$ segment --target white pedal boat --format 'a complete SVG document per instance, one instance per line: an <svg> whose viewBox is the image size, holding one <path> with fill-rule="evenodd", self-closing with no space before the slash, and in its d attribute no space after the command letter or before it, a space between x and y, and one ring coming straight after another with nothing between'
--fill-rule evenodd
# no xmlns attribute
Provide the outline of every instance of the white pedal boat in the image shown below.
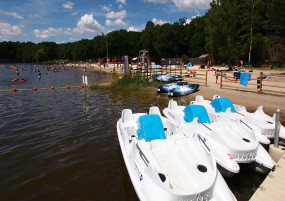
<svg viewBox="0 0 285 201"><path fill-rule="evenodd" d="M207 113L205 107L198 105L178 106L176 101L170 100L168 107L163 110L165 116L176 123L179 127L181 129L190 136L197 133L204 138L206 144L212 152L216 159L217 163L229 173L237 173L237 171L232 164L223 164L225 158L218 158L222 156L226 156L231 158L238 163L252 163L252 167L258 172L263 173L268 173L275 168L276 163L272 159L268 153L258 141L250 128L241 121L232 121L231 119L227 118L217 120L217 116Z"/></svg>
<svg viewBox="0 0 285 201"><path fill-rule="evenodd" d="M258 140L261 144L267 145L271 144L269 138L274 134L274 130L272 130L272 125L269 124L263 120L253 117L256 116L252 114L247 112L246 111L244 106L234 105L232 103L229 99L224 98L220 98L220 96L216 95L213 97L213 101L206 100L201 96L196 96L196 97L195 101L191 101L191 103L189 104L203 105L206 109L209 115L210 115L218 117L213 119L218 122L220 118L221 119L229 118L234 121L240 120L250 127Z"/></svg>
<svg viewBox="0 0 285 201"><path fill-rule="evenodd" d="M245 106L239 105L234 104L234 106L235 110L243 116L244 120L250 124L257 126L261 131L264 135L270 139L272 139L274 138L275 130L275 122L276 114L272 114L274 115L272 117L264 113L263 106L259 106L255 112L254 113L250 113L247 111ZM284 145L285 143L285 128L284 126L280 124L279 136L280 144Z"/></svg>
<svg viewBox="0 0 285 201"><path fill-rule="evenodd" d="M151 200L155 201L160 200L184 200L231 201L236 200L223 178L217 169L215 160L201 139L182 135L177 127L167 119L161 116L158 107L151 107L149 115L142 113L133 114L130 109L123 109L121 118L117 121L117 133L122 153L127 169L135 190L140 200Z"/></svg>

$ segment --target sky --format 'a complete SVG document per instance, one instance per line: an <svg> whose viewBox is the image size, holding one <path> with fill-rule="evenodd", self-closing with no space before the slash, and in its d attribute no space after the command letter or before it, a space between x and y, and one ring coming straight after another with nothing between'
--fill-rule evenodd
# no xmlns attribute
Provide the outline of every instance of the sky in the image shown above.
<svg viewBox="0 0 285 201"><path fill-rule="evenodd" d="M142 31L149 20L156 24L173 23L184 17L187 18L187 24L196 16L203 16L210 7L209 4L212 0L0 0L0 42L5 41L15 41L26 42L30 41L36 43L46 41L60 43L74 42L83 39L93 39L95 36L108 33L115 30L125 29L129 31Z"/></svg>

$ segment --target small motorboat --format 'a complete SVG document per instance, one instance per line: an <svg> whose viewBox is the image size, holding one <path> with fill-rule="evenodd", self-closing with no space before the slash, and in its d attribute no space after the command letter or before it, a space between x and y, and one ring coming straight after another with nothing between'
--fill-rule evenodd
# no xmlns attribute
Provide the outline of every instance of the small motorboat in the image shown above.
<svg viewBox="0 0 285 201"><path fill-rule="evenodd" d="M276 164L262 145L260 145L252 129L241 120L237 121L229 118L222 118L212 113L208 113L205 107L201 105L195 105L193 104L185 106L177 106L177 102L170 99L168 107L163 110L165 116L177 124L179 128L183 130L187 135L191 136L197 133L205 140L205 142L216 158L218 164L229 173L237 173L237 169L231 168L235 166L226 166L229 164L223 164L224 158L219 159L218 157L225 155L233 159L238 163L251 163L253 168L258 172L266 174L275 168Z"/></svg>
<svg viewBox="0 0 285 201"><path fill-rule="evenodd" d="M159 109L151 106L149 114L141 113L137 113L133 114L131 109L124 109L120 118L117 123L117 131L119 142L128 173L139 199L143 201L172 200L184 200L233 201L237 199L234 196L221 175L217 169L215 160L211 153L204 143L202 139L197 136L188 137L181 133L177 127L169 120L161 116Z"/></svg>
<svg viewBox="0 0 285 201"><path fill-rule="evenodd" d="M166 93L170 91L172 89L178 86L188 85L188 82L174 82L176 83L171 83L162 85L157 88L156 89L157 92L160 93Z"/></svg>
<svg viewBox="0 0 285 201"><path fill-rule="evenodd" d="M168 96L172 97L181 96L187 95L193 93L197 91L199 87L199 84L189 84L187 85L181 85L176 87L172 89L168 92Z"/></svg>

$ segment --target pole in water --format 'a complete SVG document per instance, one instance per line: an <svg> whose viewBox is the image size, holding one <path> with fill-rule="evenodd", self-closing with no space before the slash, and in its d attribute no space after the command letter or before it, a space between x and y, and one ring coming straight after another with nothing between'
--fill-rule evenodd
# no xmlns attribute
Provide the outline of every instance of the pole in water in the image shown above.
<svg viewBox="0 0 285 201"><path fill-rule="evenodd" d="M275 126L274 141L274 147L278 148L279 146L279 139L280 123L280 109L277 109L276 111Z"/></svg>

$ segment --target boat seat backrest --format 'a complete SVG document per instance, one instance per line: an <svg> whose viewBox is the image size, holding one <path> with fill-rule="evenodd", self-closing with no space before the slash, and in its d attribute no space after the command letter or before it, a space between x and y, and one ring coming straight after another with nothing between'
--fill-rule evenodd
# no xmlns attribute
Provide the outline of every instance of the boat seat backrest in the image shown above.
<svg viewBox="0 0 285 201"><path fill-rule="evenodd" d="M149 114L156 114L160 116L161 116L161 114L159 108L155 106L151 107L150 106Z"/></svg>
<svg viewBox="0 0 285 201"><path fill-rule="evenodd" d="M139 122L138 127L139 129L137 130L139 138L140 139L145 139L146 142L157 139L166 139L166 136L164 130L163 124L160 116L156 114L148 114L150 115L146 115L140 116L138 122Z"/></svg>
<svg viewBox="0 0 285 201"><path fill-rule="evenodd" d="M177 108L177 102L173 100L170 100L169 103L168 108L172 110L176 110Z"/></svg>
<svg viewBox="0 0 285 201"><path fill-rule="evenodd" d="M196 102L199 103L203 103L204 101L204 100L203 96L196 96Z"/></svg>
<svg viewBox="0 0 285 201"><path fill-rule="evenodd" d="M218 95L214 95L213 98L213 100L217 98L222 98Z"/></svg>
<svg viewBox="0 0 285 201"><path fill-rule="evenodd" d="M135 123L133 117L132 110L130 109L124 109L122 112L122 120L123 124L131 126L131 125L135 125Z"/></svg>

